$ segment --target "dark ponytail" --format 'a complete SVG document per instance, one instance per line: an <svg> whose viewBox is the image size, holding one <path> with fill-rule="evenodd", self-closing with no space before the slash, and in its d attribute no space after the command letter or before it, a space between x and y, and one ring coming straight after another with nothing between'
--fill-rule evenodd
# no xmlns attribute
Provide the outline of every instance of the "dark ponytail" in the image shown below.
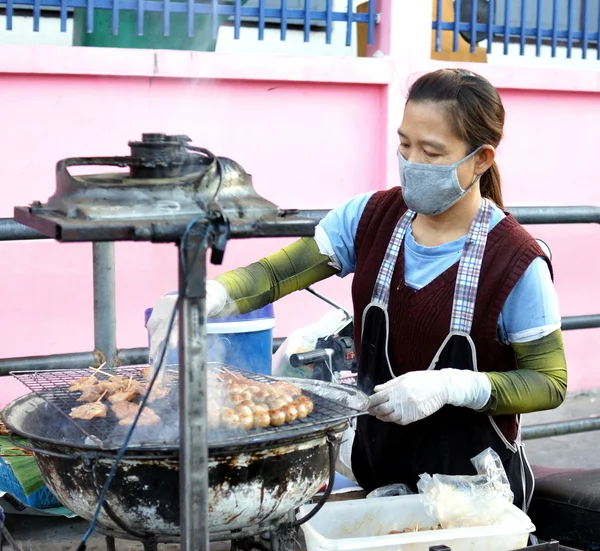
<svg viewBox="0 0 600 551"><path fill-rule="evenodd" d="M505 115L503 104L497 90L482 76L460 69L441 69L422 76L411 86L407 101L419 102L428 101L446 105L456 135L468 145L467 155L484 144L497 148L502 138ZM500 208L504 208L503 204L500 173L496 162L481 176L480 183L481 195L497 203Z"/></svg>
<svg viewBox="0 0 600 551"><path fill-rule="evenodd" d="M492 200L496 205L502 209L504 208L501 185L501 179L498 166L495 161L494 161L491 167L482 175L480 181L480 188L482 196Z"/></svg>

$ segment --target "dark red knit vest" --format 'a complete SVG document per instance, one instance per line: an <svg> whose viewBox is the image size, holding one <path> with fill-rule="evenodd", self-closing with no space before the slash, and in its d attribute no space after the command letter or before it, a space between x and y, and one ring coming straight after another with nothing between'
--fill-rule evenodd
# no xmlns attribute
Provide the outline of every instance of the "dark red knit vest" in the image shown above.
<svg viewBox="0 0 600 551"><path fill-rule="evenodd" d="M477 353L478 371L501 372L517 369L513 348L498 341L498 320L504 304L511 291L533 260L539 256L544 257L551 269L550 262L536 241L509 213L489 233L482 265L471 334ZM449 331L458 263L453 265L422 289L415 291L404 283L404 245L402 245L390 288L389 317L390 328L389 345L389 356L396 376L411 371L427 369ZM406 209L400 187L375 193L367 204L358 226L355 242L356 267L352 288L355 325L354 331L356 354L360 358L363 311L371 300L374 286L380 267L395 227ZM516 438L517 428L516 416L498 416L494 419L510 443Z"/></svg>

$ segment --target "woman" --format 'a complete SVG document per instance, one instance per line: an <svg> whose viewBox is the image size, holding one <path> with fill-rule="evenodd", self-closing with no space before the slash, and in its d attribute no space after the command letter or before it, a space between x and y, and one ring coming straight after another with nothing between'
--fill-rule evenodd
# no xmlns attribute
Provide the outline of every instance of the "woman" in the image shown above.
<svg viewBox="0 0 600 551"><path fill-rule="evenodd" d="M490 446L501 456L515 496L515 504L526 510L533 490L533 477L520 445L519 414L558 407L565 397L567 377L558 303L553 285L551 262L535 241L509 214L504 214L499 172L494 158L503 133L504 109L496 89L484 78L462 70L441 70L421 76L411 87L399 132L400 187L356 197L327 215L317 227L314 239L302 239L258 263L221 275L207 285L208 314L214 316L248 312L331 276L354 274L352 290L360 387L370 395L369 414L358 419L351 466L359 484L368 491L398 481L415 488L420 473L474 474L470 459ZM163 297L149 323L153 355L163 341L174 297Z"/></svg>

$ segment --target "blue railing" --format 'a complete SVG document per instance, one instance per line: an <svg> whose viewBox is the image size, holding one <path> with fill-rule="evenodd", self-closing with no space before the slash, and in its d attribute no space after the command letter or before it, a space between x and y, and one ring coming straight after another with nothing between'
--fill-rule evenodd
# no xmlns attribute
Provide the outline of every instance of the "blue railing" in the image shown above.
<svg viewBox="0 0 600 551"><path fill-rule="evenodd" d="M453 31L453 51L459 51L459 36L469 43L471 52L475 52L478 43L487 41L487 52L491 54L494 43L503 43L503 53L508 55L510 43L518 43L520 55L525 55L527 45L535 46L536 56L541 57L543 46L549 47L552 57L556 57L559 48L566 48L566 58L572 58L575 50L581 50L581 59L587 59L590 46L595 50L596 57L600 60L599 34L600 20L600 0L453 0L454 13L452 18L442 17L443 0L437 0L436 14L432 26L435 31L437 52L442 51L442 31Z"/></svg>
<svg viewBox="0 0 600 551"><path fill-rule="evenodd" d="M194 36L196 16L201 15L211 17L210 31L213 39L217 38L219 27L224 20L233 22L235 39L240 39L240 31L243 21L256 20L259 40L263 40L267 23L277 22L280 28L281 40L285 40L288 28L292 23L303 27L304 41L309 42L312 28L316 25L324 26L326 43L331 44L333 22L341 22L346 24L346 45L351 46L353 23L367 25L367 35L368 45L373 43L376 15L374 9L374 0L368 0L368 9L366 13L354 12L352 1L348 0L346 11L333 11L333 0L282 0L275 2L271 0L259 0L254 2L255 7L244 6L248 0L67 0L1 0L0 7L5 9L7 30L12 30L15 10L27 9L33 16L33 31L39 31L42 10L50 8L60 13L61 32L66 32L69 13L78 8L86 10L87 33L92 33L94 29L94 14L96 10L110 10L112 22L112 35L118 35L120 14L134 11L137 15L137 35L144 36L144 14L152 12L161 12L163 21L162 30L165 37L170 36L170 24L171 14L187 14L187 33L190 38ZM301 9L290 7L291 2L296 6L302 5Z"/></svg>

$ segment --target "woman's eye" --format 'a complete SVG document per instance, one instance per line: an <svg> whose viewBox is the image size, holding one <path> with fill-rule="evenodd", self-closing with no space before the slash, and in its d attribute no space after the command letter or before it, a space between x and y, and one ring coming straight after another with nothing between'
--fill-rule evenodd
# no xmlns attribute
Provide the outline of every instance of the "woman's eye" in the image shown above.
<svg viewBox="0 0 600 551"><path fill-rule="evenodd" d="M424 150L425 155L430 158L436 158L441 156L441 155L437 153L433 153L425 151Z"/></svg>
<svg viewBox="0 0 600 551"><path fill-rule="evenodd" d="M402 143L400 143L400 148L401 148L405 149L409 147L409 145L405 143L400 142Z"/></svg>

